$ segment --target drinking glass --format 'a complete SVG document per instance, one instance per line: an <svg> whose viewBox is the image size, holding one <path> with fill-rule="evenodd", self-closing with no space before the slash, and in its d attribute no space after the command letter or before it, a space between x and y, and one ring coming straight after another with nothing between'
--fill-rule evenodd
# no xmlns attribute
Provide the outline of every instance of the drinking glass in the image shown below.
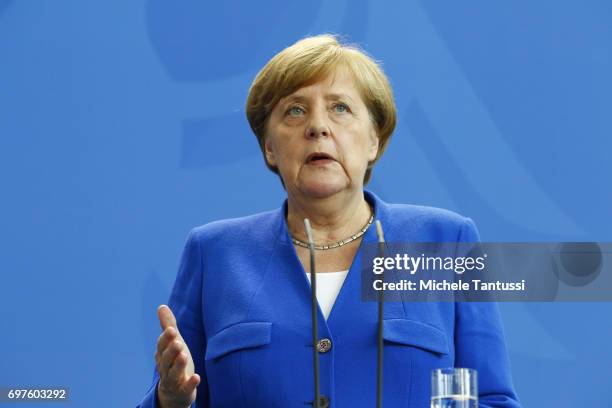
<svg viewBox="0 0 612 408"><path fill-rule="evenodd" d="M477 371L469 368L444 368L442 369L436 369L432 371L432 385L431 408L478 408L478 402Z"/></svg>

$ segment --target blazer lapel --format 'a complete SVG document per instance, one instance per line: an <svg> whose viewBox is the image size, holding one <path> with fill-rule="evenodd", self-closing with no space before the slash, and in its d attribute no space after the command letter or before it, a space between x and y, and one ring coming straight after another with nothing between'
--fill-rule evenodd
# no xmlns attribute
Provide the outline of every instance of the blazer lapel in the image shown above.
<svg viewBox="0 0 612 408"><path fill-rule="evenodd" d="M327 321L317 303L318 324L322 332L331 333L334 337L349 335L362 323L365 327L370 327L366 322L375 323L377 319L377 303L372 301L362 301L361 296L361 273L364 244L376 244L378 239L374 222L366 231L344 282L332 308ZM276 271L282 271L283 276L275 276L282 272L275 273L267 278L289 281L289 288L284 284L278 286L278 290L289 290L296 294L299 304L299 310L292 310L298 313L300 322L305 319L310 320L311 285L293 245L286 222L287 200L285 200L282 207L278 211L275 222L278 242L269 266ZM374 194L364 189L364 195L367 201L373 206L375 219L380 221L384 229L390 232L391 228L385 228L390 222L388 205ZM384 318L403 318L407 316L402 302L386 302L384 306Z"/></svg>

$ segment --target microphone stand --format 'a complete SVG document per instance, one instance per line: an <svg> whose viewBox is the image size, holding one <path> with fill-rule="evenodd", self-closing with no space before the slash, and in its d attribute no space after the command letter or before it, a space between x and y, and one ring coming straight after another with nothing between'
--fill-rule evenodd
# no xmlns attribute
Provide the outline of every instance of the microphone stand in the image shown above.
<svg viewBox="0 0 612 408"><path fill-rule="evenodd" d="M383 312L384 298L383 291L379 291L378 302L378 317L377 340L377 397L376 408L382 408L383 366ZM376 220L376 230L378 238L379 257L384 258L385 250L385 241L382 226L379 220ZM384 270L380 277L381 281L384 282Z"/></svg>
<svg viewBox="0 0 612 408"><path fill-rule="evenodd" d="M309 219L305 218L304 222L309 245L310 259L311 287L311 307L312 329L313 355L314 377L314 384L315 398L313 408L319 408L320 393L319 380L319 358L317 346L318 338L318 325L317 308L316 285L315 256L315 252L314 243L312 235L312 231Z"/></svg>
<svg viewBox="0 0 612 408"><path fill-rule="evenodd" d="M314 387L315 399L313 403L313 408L319 408L320 396L320 387L319 356L317 347L318 337L318 319L317 308L316 285L315 250L311 226L309 221L306 217L304 223L308 240L310 257L311 289L311 307L312 329L313 355L314 381ZM383 374L383 312L384 296L381 290L378 297L378 314L377 337L377 373L376 396L376 408L382 408ZM376 220L376 230L378 238L378 242L379 256L384 257L385 249L385 241L382 226L379 220ZM384 270L380 277L384 283Z"/></svg>

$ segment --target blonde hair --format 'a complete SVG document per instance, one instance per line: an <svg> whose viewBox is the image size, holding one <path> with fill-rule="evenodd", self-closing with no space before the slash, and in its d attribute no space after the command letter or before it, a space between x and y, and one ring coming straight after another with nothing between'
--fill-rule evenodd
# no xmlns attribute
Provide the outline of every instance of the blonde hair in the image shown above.
<svg viewBox="0 0 612 408"><path fill-rule="evenodd" d="M255 78L249 90L246 105L246 114L250 127L256 136L266 163L269 169L278 174L278 168L269 165L266 159L264 146L267 123L272 111L280 99L286 97L302 87L307 86L326 78L340 67L346 67L353 75L359 92L367 108L378 135L379 145L378 153L375 159L369 163L364 178L364 186L370 180L372 169L384 152L395 127L397 119L396 107L389 82L378 62L373 59L364 51L356 45L340 43L337 37L331 33L304 38L275 55L261 70Z"/></svg>

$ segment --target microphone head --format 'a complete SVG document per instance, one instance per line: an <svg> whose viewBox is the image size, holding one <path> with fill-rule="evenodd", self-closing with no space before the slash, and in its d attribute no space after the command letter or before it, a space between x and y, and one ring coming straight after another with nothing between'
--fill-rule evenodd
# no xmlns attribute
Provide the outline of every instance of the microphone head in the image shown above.
<svg viewBox="0 0 612 408"><path fill-rule="evenodd" d="M311 246L314 246L314 244L310 222L308 218L304 218L304 223L306 231L308 241Z"/></svg>
<svg viewBox="0 0 612 408"><path fill-rule="evenodd" d="M380 243L381 243L385 242L384 235L381 223L380 224L380 220L377 219L375 223L376 225L376 230L379 242Z"/></svg>

